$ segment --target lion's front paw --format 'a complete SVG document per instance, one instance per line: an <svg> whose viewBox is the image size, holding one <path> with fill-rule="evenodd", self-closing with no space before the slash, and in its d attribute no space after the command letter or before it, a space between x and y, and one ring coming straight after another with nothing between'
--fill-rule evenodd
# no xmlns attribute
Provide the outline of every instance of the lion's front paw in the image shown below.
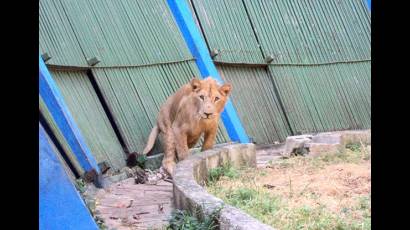
<svg viewBox="0 0 410 230"><path fill-rule="evenodd" d="M175 166L176 166L175 162L169 162L164 164L163 163L163 167L170 177L172 178L174 174Z"/></svg>

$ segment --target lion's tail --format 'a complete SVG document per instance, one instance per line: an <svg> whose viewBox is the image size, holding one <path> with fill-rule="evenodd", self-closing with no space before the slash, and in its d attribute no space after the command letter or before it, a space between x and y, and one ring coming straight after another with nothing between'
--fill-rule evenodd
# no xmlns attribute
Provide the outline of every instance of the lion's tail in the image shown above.
<svg viewBox="0 0 410 230"><path fill-rule="evenodd" d="M155 143L155 141L159 133L159 129L158 126L154 126L149 136L145 149L143 150L143 154L145 155L149 152L150 152L153 147Z"/></svg>

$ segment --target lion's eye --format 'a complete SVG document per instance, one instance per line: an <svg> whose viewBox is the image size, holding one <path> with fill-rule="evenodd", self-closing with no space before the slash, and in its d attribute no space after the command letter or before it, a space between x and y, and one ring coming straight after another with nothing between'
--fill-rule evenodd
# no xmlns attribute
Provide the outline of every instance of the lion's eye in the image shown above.
<svg viewBox="0 0 410 230"><path fill-rule="evenodd" d="M202 95L199 97L203 100L204 100L204 96Z"/></svg>
<svg viewBox="0 0 410 230"><path fill-rule="evenodd" d="M219 97L215 97L215 102L219 100L220 98Z"/></svg>

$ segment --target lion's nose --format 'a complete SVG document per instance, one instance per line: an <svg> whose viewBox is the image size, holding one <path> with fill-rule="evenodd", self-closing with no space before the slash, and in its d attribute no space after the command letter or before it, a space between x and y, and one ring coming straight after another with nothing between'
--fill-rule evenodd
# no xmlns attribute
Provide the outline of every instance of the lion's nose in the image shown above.
<svg viewBox="0 0 410 230"><path fill-rule="evenodd" d="M211 113L205 113L207 112L203 113L208 117L213 114Z"/></svg>

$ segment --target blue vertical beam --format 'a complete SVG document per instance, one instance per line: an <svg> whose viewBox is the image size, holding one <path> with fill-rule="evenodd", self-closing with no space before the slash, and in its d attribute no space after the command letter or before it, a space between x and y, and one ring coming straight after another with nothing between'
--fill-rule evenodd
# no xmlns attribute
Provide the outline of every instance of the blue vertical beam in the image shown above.
<svg viewBox="0 0 410 230"><path fill-rule="evenodd" d="M79 163L86 173L95 171L96 174L100 175L100 170L96 161L92 155L81 134L79 129L73 119L55 82L52 78L44 62L40 55L39 62L39 88L40 94L57 125L60 130L67 141L70 147L78 160Z"/></svg>
<svg viewBox="0 0 410 230"><path fill-rule="evenodd" d="M99 229L87 208L84 202L75 188L50 144L43 127L39 124L39 170L40 175L39 182L39 229L42 230L59 229L63 230L68 229L88 230Z"/></svg>
<svg viewBox="0 0 410 230"><path fill-rule="evenodd" d="M367 5L370 11L371 11L371 0L367 0Z"/></svg>
<svg viewBox="0 0 410 230"><path fill-rule="evenodd" d="M167 2L188 47L196 62L202 77L211 76L219 82L222 83L223 81L218 72L211 58L205 42L201 37L200 32L196 26L190 10L185 0L167 0ZM229 99L221 116L221 117L229 136L232 141L237 141L243 143L249 143L249 139L232 104L231 100Z"/></svg>

